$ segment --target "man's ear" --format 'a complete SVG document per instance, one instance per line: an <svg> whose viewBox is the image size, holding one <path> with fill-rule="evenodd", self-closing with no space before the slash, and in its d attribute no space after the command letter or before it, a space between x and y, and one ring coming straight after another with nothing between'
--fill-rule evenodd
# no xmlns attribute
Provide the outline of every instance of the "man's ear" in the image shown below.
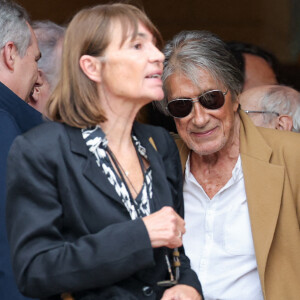
<svg viewBox="0 0 300 300"><path fill-rule="evenodd" d="M276 129L281 130L292 131L293 125L293 120L291 116L287 115L279 115L281 116L277 117L275 127Z"/></svg>
<svg viewBox="0 0 300 300"><path fill-rule="evenodd" d="M14 43L10 41L11 42L7 42L3 48L3 55L4 63L7 68L12 71L14 70L15 66L16 57L19 55L16 47Z"/></svg>
<svg viewBox="0 0 300 300"><path fill-rule="evenodd" d="M88 78L97 83L100 83L101 81L101 74L102 62L96 57L95 57L88 55L82 55L79 61L80 66L82 70Z"/></svg>
<svg viewBox="0 0 300 300"><path fill-rule="evenodd" d="M236 112L240 110L241 108L240 104L240 100L238 96L237 97L234 103L233 104L233 108L234 112Z"/></svg>

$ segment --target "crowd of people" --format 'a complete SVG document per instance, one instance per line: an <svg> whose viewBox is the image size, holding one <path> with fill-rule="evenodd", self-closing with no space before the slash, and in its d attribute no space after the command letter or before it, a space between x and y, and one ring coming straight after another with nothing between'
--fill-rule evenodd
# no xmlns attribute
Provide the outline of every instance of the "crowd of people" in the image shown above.
<svg viewBox="0 0 300 300"><path fill-rule="evenodd" d="M145 13L133 5L120 3L98 5L80 10L65 28L48 20L32 22L24 8L10 0L0 0L0 279L0 300L44 299L49 300L139 300L143 299L182 300L298 300L300 293L300 183L300 153L300 93L291 87L280 84L275 57L259 47L239 42L225 42L215 34L204 30L181 31L165 44L159 31ZM153 114L161 120L154 122Z"/></svg>

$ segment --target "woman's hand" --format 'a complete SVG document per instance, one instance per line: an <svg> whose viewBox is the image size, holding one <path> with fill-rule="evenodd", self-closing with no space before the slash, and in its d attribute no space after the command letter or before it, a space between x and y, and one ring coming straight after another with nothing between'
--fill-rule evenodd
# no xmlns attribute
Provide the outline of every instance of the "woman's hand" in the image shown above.
<svg viewBox="0 0 300 300"><path fill-rule="evenodd" d="M202 298L201 296L196 289L190 286L182 284L180 284L168 289L165 291L161 300L202 300Z"/></svg>
<svg viewBox="0 0 300 300"><path fill-rule="evenodd" d="M175 212L173 208L169 207L164 207L158 211L143 218L144 223L146 227L150 238L151 244L153 248L162 247L164 246L170 248L180 247L182 244L182 236L185 232L185 223L183 219Z"/></svg>

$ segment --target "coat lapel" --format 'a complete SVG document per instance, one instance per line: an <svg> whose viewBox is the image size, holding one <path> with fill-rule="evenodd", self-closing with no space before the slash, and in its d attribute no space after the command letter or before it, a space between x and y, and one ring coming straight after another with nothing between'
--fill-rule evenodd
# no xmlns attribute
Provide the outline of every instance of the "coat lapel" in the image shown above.
<svg viewBox="0 0 300 300"><path fill-rule="evenodd" d="M81 130L73 127L65 126L70 139L70 143L71 151L77 155L85 157L86 161L82 171L84 175L93 185L110 198L118 202L123 206L123 203L113 187L108 181L106 176L97 165L95 161L95 158L86 145L82 137ZM139 123L135 122L134 125L134 132L141 143L146 149L149 161L152 169L153 187L153 201L151 201L150 206L151 212L159 210L161 207L161 202L155 200L157 199L171 199L171 195L166 187L168 183L163 174L164 170L162 159L160 157L157 152L156 143L150 135L147 135ZM167 203L167 200L163 205L171 205L173 202Z"/></svg>
<svg viewBox="0 0 300 300"><path fill-rule="evenodd" d="M88 149L84 140L82 136L81 130L77 128L70 127L66 125L66 129L70 139L70 145L71 151L77 155L83 156L85 159L85 163L82 169L83 174L87 179L89 181L98 189L105 194L110 198L118 202L122 205L123 204L114 187L109 183L107 178L105 174L101 170L96 163L95 157Z"/></svg>
<svg viewBox="0 0 300 300"><path fill-rule="evenodd" d="M284 179L284 167L272 164L270 161L272 154L272 149L268 146L258 130L252 123L245 113L241 111L240 147L245 184L246 191L253 238L258 268L263 290L264 290L264 277L268 254L271 246L280 210Z"/></svg>
<svg viewBox="0 0 300 300"><path fill-rule="evenodd" d="M161 156L158 154L159 140L155 140L150 134L150 130L144 130L144 125L137 122L135 122L133 127L134 133L143 146L146 148L147 154L151 168L152 172L152 181L153 193L152 200L150 203L151 212L157 211L166 205L171 207L173 204L172 199L172 195L169 188L169 184L167 180L167 175L165 171L164 164ZM160 201L156 200L160 199Z"/></svg>

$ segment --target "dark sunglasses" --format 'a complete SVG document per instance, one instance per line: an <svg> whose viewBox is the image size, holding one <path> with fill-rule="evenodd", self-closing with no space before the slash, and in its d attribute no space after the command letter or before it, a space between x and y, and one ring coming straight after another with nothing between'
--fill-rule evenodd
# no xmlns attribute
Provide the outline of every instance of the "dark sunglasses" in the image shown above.
<svg viewBox="0 0 300 300"><path fill-rule="evenodd" d="M228 89L225 93L219 90L212 90L204 93L194 98L179 98L172 100L168 103L166 108L170 114L172 116L176 118L183 118L187 116L191 113L193 107L193 103L200 101L200 103L205 109L214 110L221 108L225 102L225 95L228 93Z"/></svg>
<svg viewBox="0 0 300 300"><path fill-rule="evenodd" d="M165 252L165 258L167 266L168 271L170 276L170 280L166 280L157 282L157 284L158 286L169 287L173 286L177 284L178 284L180 276L180 265L181 265L179 257L180 255L178 248L174 248L173 253L173 266L172 266L171 265L166 249ZM175 275L174 276L173 271L174 270L175 271ZM173 269L172 271L172 267L174 268Z"/></svg>

